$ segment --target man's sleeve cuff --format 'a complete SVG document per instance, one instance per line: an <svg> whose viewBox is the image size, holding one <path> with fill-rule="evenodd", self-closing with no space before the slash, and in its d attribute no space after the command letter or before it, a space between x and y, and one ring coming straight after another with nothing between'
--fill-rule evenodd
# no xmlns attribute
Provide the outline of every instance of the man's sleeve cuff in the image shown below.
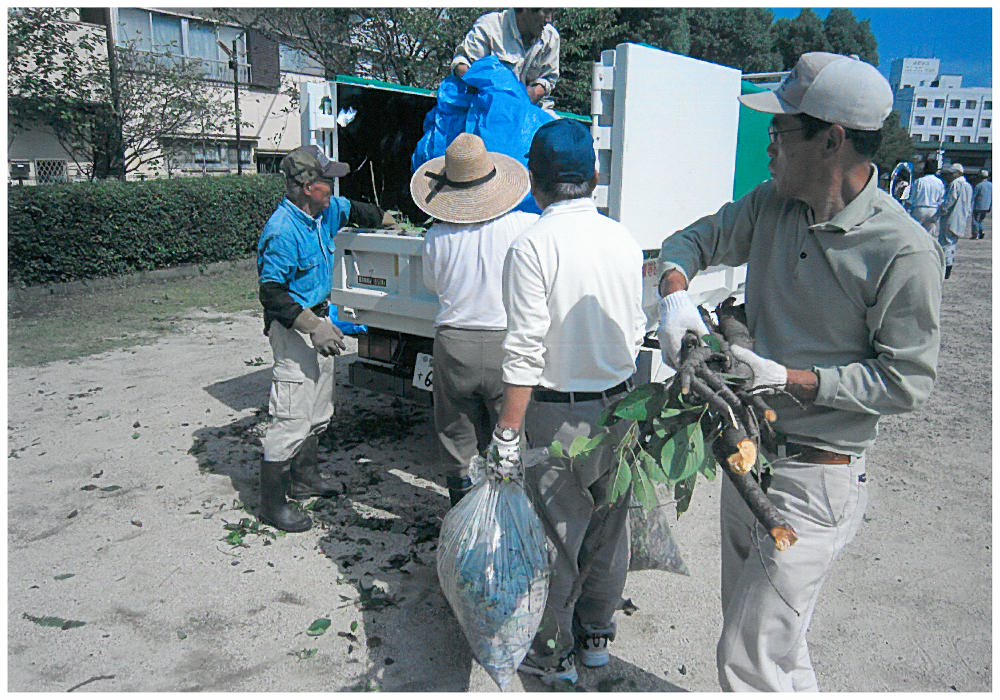
<svg viewBox="0 0 1000 700"><path fill-rule="evenodd" d="M538 369L531 367L516 366L504 364L502 370L502 379L504 383L517 386L534 386L538 385L542 371Z"/></svg>
<svg viewBox="0 0 1000 700"><path fill-rule="evenodd" d="M662 261L661 266L660 277L672 270L675 270L684 276L686 282L690 284L690 277L681 265L677 263L669 261Z"/></svg>
<svg viewBox="0 0 1000 700"><path fill-rule="evenodd" d="M837 394L840 378L838 369L834 368L829 368L812 367L819 379L817 394L814 403L817 405L832 407Z"/></svg>

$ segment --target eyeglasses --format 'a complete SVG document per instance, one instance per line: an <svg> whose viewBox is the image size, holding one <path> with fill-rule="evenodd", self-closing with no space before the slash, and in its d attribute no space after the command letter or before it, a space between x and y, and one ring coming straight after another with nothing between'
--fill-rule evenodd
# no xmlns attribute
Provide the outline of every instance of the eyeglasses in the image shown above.
<svg viewBox="0 0 1000 700"><path fill-rule="evenodd" d="M768 127L768 133L771 145L778 141L778 135L780 134L804 130L806 127L801 127L777 130L773 125Z"/></svg>

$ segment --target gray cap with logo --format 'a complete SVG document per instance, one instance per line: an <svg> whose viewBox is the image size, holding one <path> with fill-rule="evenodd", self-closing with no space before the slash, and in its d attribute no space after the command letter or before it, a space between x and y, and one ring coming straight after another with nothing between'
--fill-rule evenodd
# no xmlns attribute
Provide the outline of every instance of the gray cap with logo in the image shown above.
<svg viewBox="0 0 1000 700"><path fill-rule="evenodd" d="M320 180L326 180L330 181L347 174L350 170L349 166L345 163L330 160L319 147L314 144L297 148L287 154L280 163L280 169L287 178L303 185Z"/></svg>
<svg viewBox="0 0 1000 700"><path fill-rule="evenodd" d="M876 68L856 58L825 52L803 53L777 90L739 96L740 102L754 110L774 114L803 114L852 129L867 131L879 130L892 109L893 97L889 83Z"/></svg>

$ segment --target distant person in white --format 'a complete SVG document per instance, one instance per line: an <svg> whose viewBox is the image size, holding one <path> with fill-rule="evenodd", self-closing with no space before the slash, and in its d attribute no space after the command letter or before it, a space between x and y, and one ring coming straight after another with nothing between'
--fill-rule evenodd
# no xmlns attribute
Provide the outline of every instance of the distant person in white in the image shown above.
<svg viewBox="0 0 1000 700"><path fill-rule="evenodd" d="M989 172L986 170L981 170L979 174L979 181L974 188L973 197L973 238L984 239L983 222L987 214L991 211L992 203L992 184L989 178Z"/></svg>
<svg viewBox="0 0 1000 700"><path fill-rule="evenodd" d="M944 183L937 174L937 161L933 158L929 158L925 161L924 175L915 181L910 197L911 214L915 220L919 222L932 237L937 238L938 234L939 210L944 201L946 188Z"/></svg>
<svg viewBox="0 0 1000 700"><path fill-rule="evenodd" d="M948 183L946 197L941 209L941 222L938 240L945 253L945 279L950 278L953 269L958 240L968 235L972 212L972 203L973 193L972 188L964 176L964 166L960 163L954 163L942 169L942 174Z"/></svg>
<svg viewBox="0 0 1000 700"><path fill-rule="evenodd" d="M463 132L450 144L445 155L425 163L411 178L411 194L416 205L437 220L426 233L422 260L424 285L439 296L440 308L435 320L433 391L435 428L452 506L472 488L467 469L471 459L487 447L496 421L503 389L501 367L507 319L501 296L503 263L511 243L530 225L538 219L538 215L513 210L528 194L530 187L527 169L513 158L487 151L481 137Z"/></svg>

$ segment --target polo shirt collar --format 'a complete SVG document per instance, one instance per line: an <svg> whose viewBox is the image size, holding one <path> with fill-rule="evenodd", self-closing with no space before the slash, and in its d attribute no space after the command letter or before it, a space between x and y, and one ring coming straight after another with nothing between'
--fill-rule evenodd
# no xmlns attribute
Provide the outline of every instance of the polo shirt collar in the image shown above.
<svg viewBox="0 0 1000 700"><path fill-rule="evenodd" d="M287 197L282 200L281 206L285 207L289 214L302 223L314 227L318 224L318 220L310 216L291 201Z"/></svg>
<svg viewBox="0 0 1000 700"><path fill-rule="evenodd" d="M877 195L878 171L877 167L872 163L872 173L867 184L859 194L843 209L828 221L815 224L809 228L820 230L838 230L844 232L851 230L873 216L876 210L875 203Z"/></svg>

